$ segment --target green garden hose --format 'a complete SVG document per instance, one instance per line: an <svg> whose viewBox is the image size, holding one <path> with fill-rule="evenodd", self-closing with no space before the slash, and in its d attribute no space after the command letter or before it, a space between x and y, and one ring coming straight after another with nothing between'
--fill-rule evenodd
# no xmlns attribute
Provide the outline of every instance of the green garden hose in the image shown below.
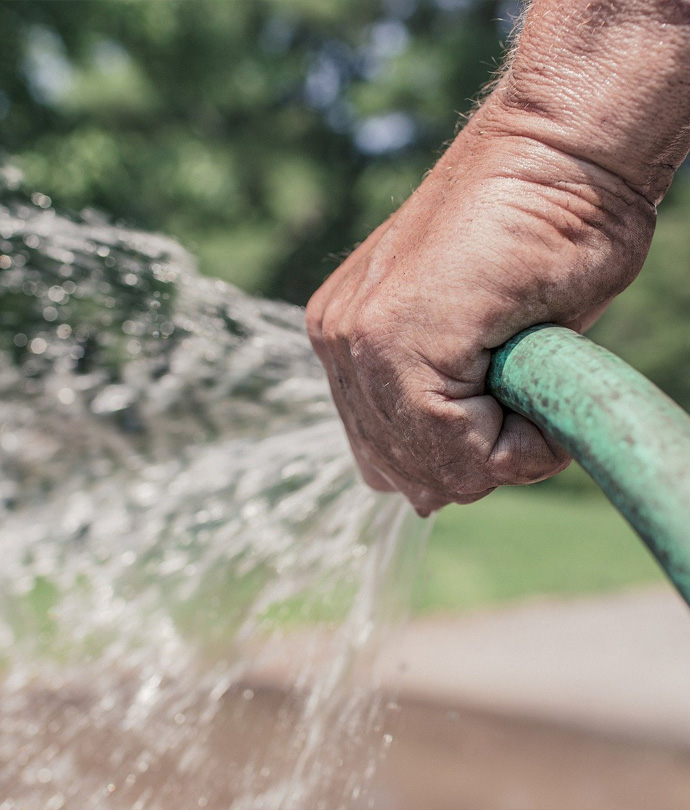
<svg viewBox="0 0 690 810"><path fill-rule="evenodd" d="M490 392L506 406L527 417L560 442L588 472L643 539L686 601L690 605L690 416L647 379L615 355L569 329L549 324L522 331L494 353L488 377Z"/></svg>

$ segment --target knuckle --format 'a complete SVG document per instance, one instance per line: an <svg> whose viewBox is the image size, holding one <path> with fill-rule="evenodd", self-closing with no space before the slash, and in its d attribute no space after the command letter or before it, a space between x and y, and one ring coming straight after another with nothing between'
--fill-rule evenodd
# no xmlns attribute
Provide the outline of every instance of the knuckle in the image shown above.
<svg viewBox="0 0 690 810"><path fill-rule="evenodd" d="M382 319L383 312L377 294L372 294L361 301L358 307L355 322L358 328L365 332L371 331Z"/></svg>
<svg viewBox="0 0 690 810"><path fill-rule="evenodd" d="M426 487L420 487L406 495L420 516L425 517L440 509L451 501L451 498L446 497L437 491Z"/></svg>
<svg viewBox="0 0 690 810"><path fill-rule="evenodd" d="M329 344L334 344L340 342L343 336L342 323L338 309L334 306L328 306L325 310L322 316L321 323L321 329L324 341Z"/></svg>
<svg viewBox="0 0 690 810"><path fill-rule="evenodd" d="M327 307L323 315L321 328L325 339L328 343L337 344L350 347L357 341L358 333L355 322L348 308L333 304Z"/></svg>
<svg viewBox="0 0 690 810"><path fill-rule="evenodd" d="M549 477L560 473L567 469L573 459L565 454L560 454L555 460L551 471Z"/></svg>
<svg viewBox="0 0 690 810"><path fill-rule="evenodd" d="M399 316L392 312L380 299L379 295L373 295L360 303L352 317L349 326L349 332L354 347L358 347L362 351L380 351L390 343L401 344L402 340L401 330L402 324Z"/></svg>
<svg viewBox="0 0 690 810"><path fill-rule="evenodd" d="M528 482L525 475L525 470L534 465L528 463L527 456L516 437L506 438L498 445L494 449L489 459L492 479L496 485L517 485Z"/></svg>
<svg viewBox="0 0 690 810"><path fill-rule="evenodd" d="M376 471L365 465L360 464L359 467L362 477L366 484L374 490L380 492L391 492L396 491L395 486Z"/></svg>
<svg viewBox="0 0 690 810"><path fill-rule="evenodd" d="M470 493L455 498L453 502L463 505L468 505L476 502L488 496L495 491L496 487L491 487L482 491Z"/></svg>
<svg viewBox="0 0 690 810"><path fill-rule="evenodd" d="M493 455L491 469L492 467L492 478L497 485L509 485L518 483L517 476L519 463L508 451L504 450Z"/></svg>
<svg viewBox="0 0 690 810"><path fill-rule="evenodd" d="M305 323L308 336L313 344L320 344L323 340L323 324L321 312L308 304L305 315Z"/></svg>
<svg viewBox="0 0 690 810"><path fill-rule="evenodd" d="M437 469L436 474L446 491L451 495L454 502L463 503L467 497L491 487L491 483L487 479L483 465L476 459L464 459L460 461L442 465Z"/></svg>
<svg viewBox="0 0 690 810"><path fill-rule="evenodd" d="M528 461L524 456L511 456L508 454L497 459L494 469L494 479L497 484L505 486L518 485L523 485L535 482L541 478L541 471L537 472L536 466Z"/></svg>
<svg viewBox="0 0 690 810"><path fill-rule="evenodd" d="M381 327L380 323L370 317L366 309L360 309L352 320L350 332L353 354L374 352L380 347L382 338L385 331Z"/></svg>
<svg viewBox="0 0 690 810"><path fill-rule="evenodd" d="M529 453L514 447L513 452L506 450L497 455L494 461L494 479L498 485L526 485L550 478L565 469L570 462L569 458L546 451L539 453Z"/></svg>
<svg viewBox="0 0 690 810"><path fill-rule="evenodd" d="M457 401L447 397L433 394L426 399L425 410L428 416L443 434L443 447L448 450L450 436L452 436L454 445L462 444L464 454L469 450L471 445L470 436L473 424L472 417L465 408L459 407ZM449 435L448 431L453 431Z"/></svg>

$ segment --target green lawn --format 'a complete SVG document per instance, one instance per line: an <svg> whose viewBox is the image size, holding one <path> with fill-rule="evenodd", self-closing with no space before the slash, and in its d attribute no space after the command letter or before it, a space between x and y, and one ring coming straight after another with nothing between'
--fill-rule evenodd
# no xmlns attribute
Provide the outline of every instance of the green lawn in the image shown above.
<svg viewBox="0 0 690 810"><path fill-rule="evenodd" d="M571 493L540 487L502 489L488 498L469 506L449 506L439 514L424 557L413 595L413 613L454 612L542 595L573 596L662 581L663 576L646 548L609 503L597 492Z"/></svg>

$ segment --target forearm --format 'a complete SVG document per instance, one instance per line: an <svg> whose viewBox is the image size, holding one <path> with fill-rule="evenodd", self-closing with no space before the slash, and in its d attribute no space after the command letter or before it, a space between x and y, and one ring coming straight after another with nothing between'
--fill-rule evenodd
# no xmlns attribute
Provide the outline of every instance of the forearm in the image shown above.
<svg viewBox="0 0 690 810"><path fill-rule="evenodd" d="M507 70L489 98L470 123L469 130L524 137L590 163L623 179L627 185L655 204L664 196L676 170L690 149L690 0L534 0L525 18L524 27Z"/></svg>

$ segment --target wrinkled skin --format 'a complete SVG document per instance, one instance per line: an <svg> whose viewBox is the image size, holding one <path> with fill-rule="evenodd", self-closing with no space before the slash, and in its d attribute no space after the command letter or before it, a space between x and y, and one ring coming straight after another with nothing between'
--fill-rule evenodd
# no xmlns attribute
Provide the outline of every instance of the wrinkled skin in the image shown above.
<svg viewBox="0 0 690 810"><path fill-rule="evenodd" d="M514 134L489 104L476 115L406 203L353 252L313 296L307 308L307 326L313 345L324 365L355 456L366 482L377 490L400 490L423 516L450 502L467 503L480 499L501 485L531 483L548 477L568 466L568 455L526 418L506 411L484 389L491 351L521 329L543 322L556 322L583 331L638 273L648 249L655 222L655 206L615 174L587 161L579 160L535 139Z"/></svg>

